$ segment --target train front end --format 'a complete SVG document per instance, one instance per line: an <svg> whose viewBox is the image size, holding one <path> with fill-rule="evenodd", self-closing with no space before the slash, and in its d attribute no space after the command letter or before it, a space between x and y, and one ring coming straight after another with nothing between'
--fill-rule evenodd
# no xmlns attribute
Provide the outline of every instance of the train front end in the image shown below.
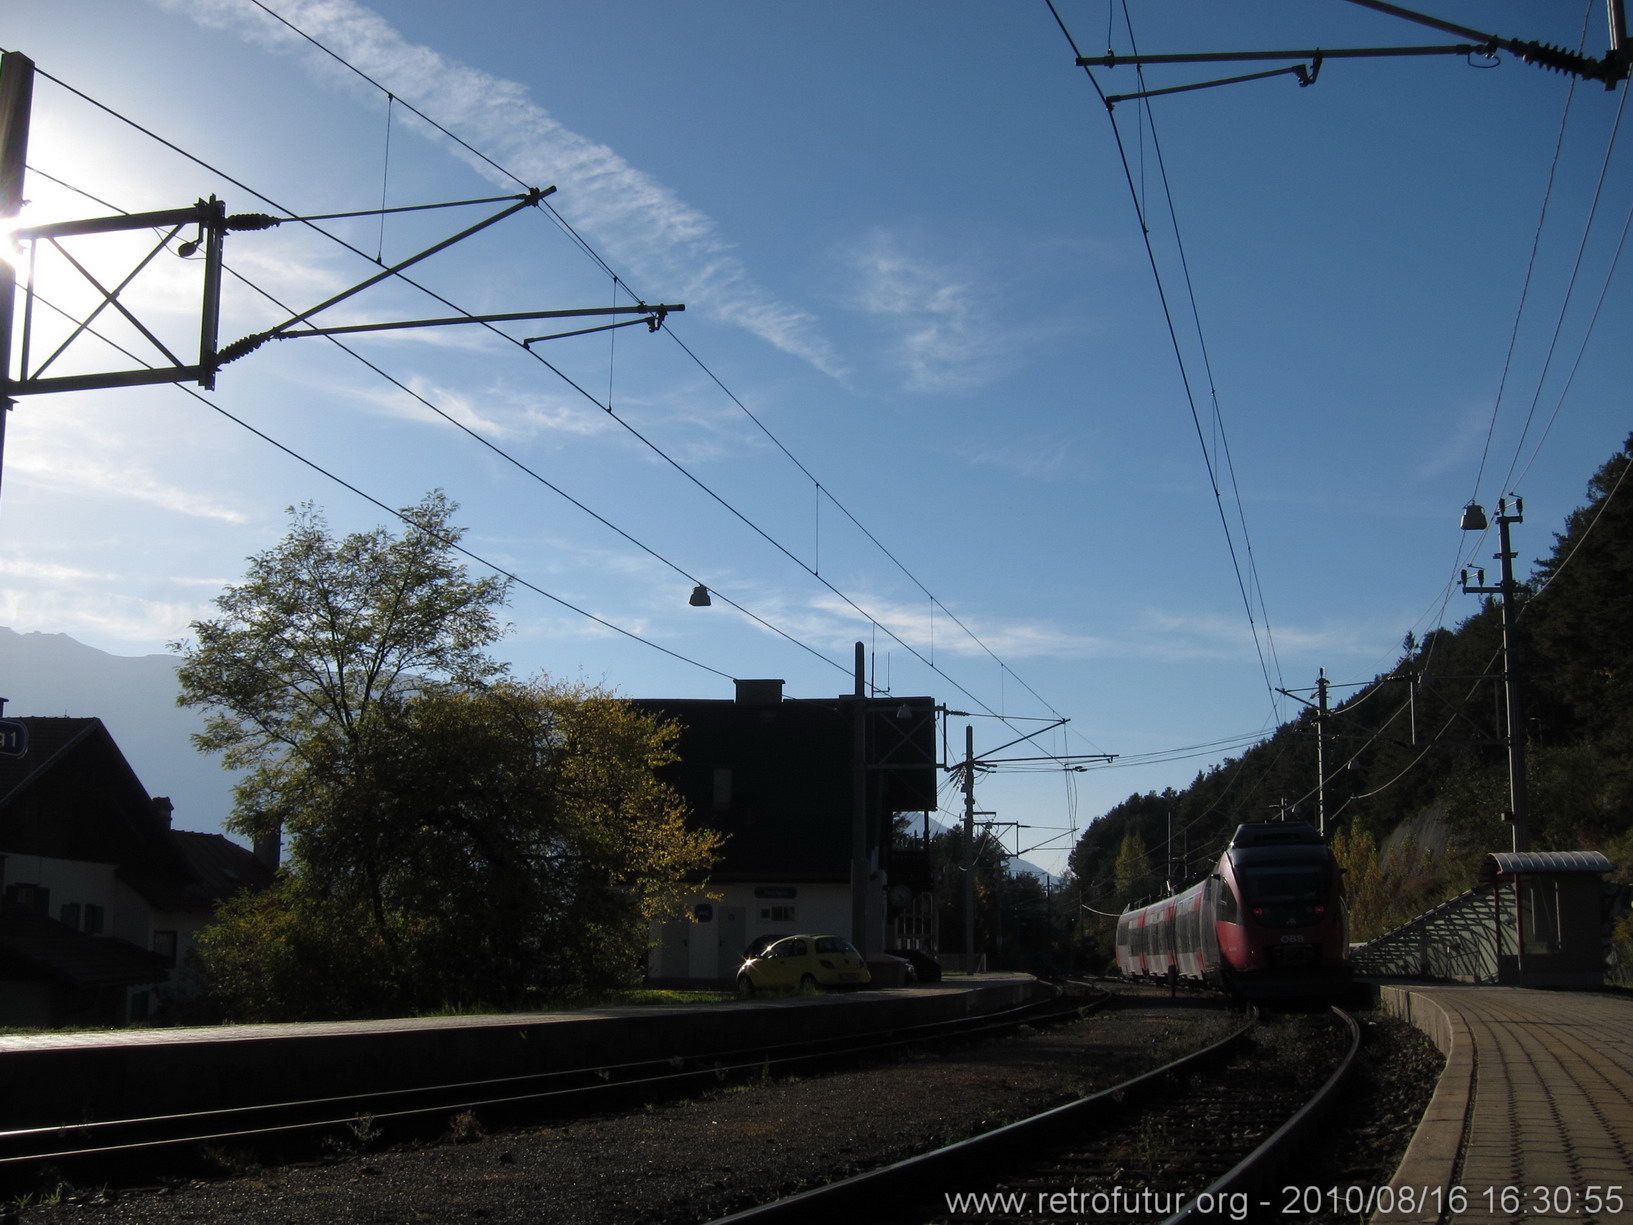
<svg viewBox="0 0 1633 1225"><path fill-rule="evenodd" d="M1347 959L1347 920L1340 873L1331 851L1314 828L1303 822L1280 822L1240 826L1220 863L1216 924L1225 986L1236 994L1252 998L1303 997L1337 995L1350 986L1352 978Z"/></svg>

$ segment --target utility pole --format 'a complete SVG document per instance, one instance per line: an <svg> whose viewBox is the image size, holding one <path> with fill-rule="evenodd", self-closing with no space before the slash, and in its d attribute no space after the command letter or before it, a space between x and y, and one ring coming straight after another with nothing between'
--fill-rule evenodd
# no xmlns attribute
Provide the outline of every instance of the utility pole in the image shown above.
<svg viewBox="0 0 1633 1225"><path fill-rule="evenodd" d="M865 674L865 647L861 641L855 644L852 744L852 804L851 877L852 941L865 963L869 955L868 906L870 867L868 852L866 729L867 709Z"/></svg>
<svg viewBox="0 0 1633 1225"><path fill-rule="evenodd" d="M0 222L19 215L24 202L23 192L30 121L34 63L19 52L5 52L0 58ZM16 272L11 251L0 252L0 469L3 465L5 431L8 417L13 405L11 389L12 329L15 304Z"/></svg>
<svg viewBox="0 0 1633 1225"><path fill-rule="evenodd" d="M975 923L975 857L974 820L975 810L974 787L975 764L973 744L973 727L966 724L963 788L965 805L964 814L962 859L963 863L964 950L966 961L966 973L973 976L976 971L974 943Z"/></svg>
<svg viewBox="0 0 1633 1225"><path fill-rule="evenodd" d="M1513 827L1513 851L1529 851L1528 789L1524 740L1525 733L1517 638L1517 592L1512 563L1517 555L1511 546L1510 525L1523 522L1523 499L1515 496L1511 512L1508 498L1498 500L1496 518L1499 534L1499 552L1493 556L1500 562L1501 579L1496 587L1484 586L1484 569L1476 570L1477 585L1470 585L1468 570L1461 573L1464 594L1495 594L1500 596L1507 749L1510 799L1509 819ZM1489 526L1483 508L1472 503L1465 508L1461 525L1464 531L1483 531Z"/></svg>
<svg viewBox="0 0 1633 1225"><path fill-rule="evenodd" d="M1326 727L1329 713L1328 702L1328 680L1325 675L1325 671L1322 667L1318 672L1317 690L1318 694L1317 717L1318 817L1318 832L1324 840L1327 835L1327 817L1326 786L1328 778L1326 760Z"/></svg>
<svg viewBox="0 0 1633 1225"><path fill-rule="evenodd" d="M1316 738L1318 783L1317 797L1318 832L1325 839L1327 832L1327 819L1326 788L1328 777L1326 758L1327 724L1330 712L1328 703L1329 682L1324 669L1318 669L1318 678L1316 686L1317 701L1313 703L1293 692L1283 689L1276 691L1316 710ZM1282 799L1280 820L1286 820L1286 802Z"/></svg>
<svg viewBox="0 0 1633 1225"><path fill-rule="evenodd" d="M1167 811L1167 830L1165 843L1166 895L1171 897L1176 893L1175 884L1176 875L1175 868L1175 860L1172 843L1173 839L1173 810L1171 804Z"/></svg>

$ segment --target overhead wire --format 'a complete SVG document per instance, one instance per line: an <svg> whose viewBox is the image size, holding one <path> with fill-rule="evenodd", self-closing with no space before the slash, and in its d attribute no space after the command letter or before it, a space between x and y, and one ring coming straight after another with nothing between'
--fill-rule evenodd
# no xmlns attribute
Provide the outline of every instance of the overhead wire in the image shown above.
<svg viewBox="0 0 1633 1225"><path fill-rule="evenodd" d="M1590 208L1582 226L1575 257L1548 346L1511 463L1502 483L1504 488L1512 488L1515 474L1538 407L1546 377L1553 364L1569 306L1575 293L1577 279L1582 270L1589 242L1604 194L1616 140L1627 105L1627 90L1621 93L1611 132L1607 140ZM1606 268L1599 298L1587 327L1571 373L1573 377L1608 291L1628 230L1625 220L1615 255ZM1538 453L1564 401L1563 390L1549 423L1549 429L1537 443ZM1629 208L1628 218L1633 221L1633 208Z"/></svg>
<svg viewBox="0 0 1633 1225"><path fill-rule="evenodd" d="M1470 497L1471 502L1478 500L1480 486L1494 441L1503 400L1517 349L1521 326L1529 296L1560 166L1571 107L1576 95L1576 78L1573 74L1569 81L1537 223L1533 232L1533 239L1497 391L1493 400L1491 417ZM1588 18L1585 13L1581 42L1585 44Z"/></svg>
<svg viewBox="0 0 1633 1225"><path fill-rule="evenodd" d="M1201 363L1206 379L1214 429L1235 505L1247 562L1247 575L1264 622L1265 645L1278 682L1281 676L1267 605L1259 575L1222 409L1187 252L1178 221L1178 212L1149 100L1145 100L1138 109L1143 131L1148 122L1153 154L1155 158ZM1137 46L1126 0L1122 0L1121 8L1131 47L1137 56ZM1214 466L1198 426L1198 433L1211 476L1215 481L1214 491L1216 502L1220 498ZM1253 620L1253 599L1243 590L1244 601L1257 646L1257 628ZM1271 689L1271 703L1279 718L1276 690L1267 673L1266 680ZM1136 74L1144 88L1144 66L1136 63ZM1229 530L1226 524L1227 543L1231 543ZM1242 576L1238 567L1237 578L1241 586ZM1233 566L1236 559L1232 545Z"/></svg>
<svg viewBox="0 0 1633 1225"><path fill-rule="evenodd" d="M1140 225L1141 235L1191 420L1199 443L1237 586L1247 615L1260 668L1273 711L1278 710L1275 688L1248 586L1225 508L1217 470L1209 451L1193 382L1153 241L1149 219L1136 184L1128 152L1115 119L1109 125ZM1044 0L1076 58L1082 58L1079 48L1052 0ZM1152 121L1150 128L1158 160L1158 177L1166 185L1167 179ZM1107 97L1092 73L1085 66L1084 72L1103 104ZM1171 219L1176 244L1183 250L1176 216ZM1190 293L1192 285L1181 255L1182 280ZM1196 314L1194 321L1200 335L1200 314ZM1237 491L1237 503L1240 511L1242 499ZM1222 418L1216 417L1222 431Z"/></svg>
<svg viewBox="0 0 1633 1225"><path fill-rule="evenodd" d="M927 658L882 621L862 607L787 548L615 412L609 404L601 406L630 433L747 526L846 603L864 619L883 628L890 637L963 695L989 711L993 708L934 663L932 654ZM249 2L307 42L418 117L498 173L524 187L528 184L501 164L411 104L259 0ZM831 502L932 601L932 611L939 606L967 636L1002 666L1007 666L970 628L930 592L829 490L825 490ZM775 444L813 484L820 486L813 475L691 350L682 343L681 348ZM560 214L549 201L541 201L542 208L587 256L618 284L628 288L608 262ZM593 402L595 398L531 348L528 352ZM1010 668L1009 672L1047 709L1054 709Z"/></svg>
<svg viewBox="0 0 1633 1225"><path fill-rule="evenodd" d="M512 570L477 553L454 538L433 532L443 545L496 574L616 633L678 660L728 680L734 679L731 674L685 655L593 613L541 587ZM184 384L175 383L176 388L296 461L411 527L424 531L426 527L400 508L395 508L328 468L274 437ZM147 365L139 356L91 327L84 330L139 365ZM35 301L71 319L71 315L36 293Z"/></svg>
<svg viewBox="0 0 1633 1225"><path fill-rule="evenodd" d="M773 433L674 332L672 327L666 329L682 350L819 490L916 586L990 657L1002 665L1002 660L913 574L890 550L845 507ZM523 187L529 186L520 177L424 112L397 96L394 92L260 0L248 0L251 4L423 121L495 171ZM820 581L866 619L882 626L891 637L973 701L986 705L845 595L821 578L815 569L759 528L696 477L614 413L609 403L606 410L635 436L796 563ZM583 253L617 284L630 289L606 259L571 225L549 201L541 201L542 208ZM1055 709L1010 668L1010 673L1047 709Z"/></svg>
<svg viewBox="0 0 1633 1225"><path fill-rule="evenodd" d="M1561 123L1560 134L1556 141L1554 158L1551 166L1542 214L1538 221L1537 235L1534 241L1520 306L1510 340L1508 355L1505 362L1502 380L1498 395L1499 405L1502 398L1502 388L1506 387L1516 350L1519 331L1519 321L1523 313L1540 247L1541 235L1548 212L1547 202L1552 196L1563 145L1565 125L1570 113L1570 102L1574 95L1575 82L1573 78ZM1123 162L1125 174L1141 225L1148 255L1158 280L1158 294L1163 306L1165 317L1169 319L1170 338L1182 368L1181 375L1188 399L1192 404L1193 422L1197 424L1199 440L1201 440L1200 424L1197 418L1189 380L1183 372L1184 359L1174 333L1172 319L1168 309L1166 295L1162 289L1160 275L1157 271L1150 236L1150 227L1145 205L1142 201L1143 193L1137 188L1129 165L1127 151L1114 121L1113 128L1119 154ZM1514 459L1504 480L1505 487L1511 482L1534 419L1543 381L1552 362L1560 331L1563 327L1565 306L1561 305L1560 313L1548 351L1548 357L1537 380L1537 391L1521 432ZM1584 226L1582 236L1578 246L1576 264L1572 271L1569 287L1566 292L1566 302L1570 300L1575 287L1577 274L1585 257L1587 239L1597 212L1609 166L1611 151L1614 147L1616 133L1614 129L1607 143L1604 160L1601 166L1599 181L1594 194L1594 205ZM1615 257L1605 275L1605 280L1587 332L1583 336L1582 347L1577 354L1577 365L1581 360L1581 355L1604 302L1610 281L1627 235L1627 228L1624 224L1621 238L1618 242ZM1153 151L1156 158L1159 178L1166 188L1167 178L1162 162L1161 145L1157 138L1154 122L1150 128ZM1081 57L1076 44L1052 0L1047 0L1051 12L1075 54ZM1482 475L1495 431L1498 408L1494 406L1491 426L1488 430L1485 451L1482 455L1480 469ZM1454 584L1449 580L1438 602L1440 608L1439 619L1443 622ZM1178 231L1177 222L1171 222L1174 226L1174 238L1182 271L1186 264L1184 246ZM1203 365L1206 370L1209 365L1205 340L1198 323L1198 340ZM1145 122L1149 117L1146 113L1148 103L1139 108L1142 125L1142 134L1146 131ZM1231 461L1227 442L1224 446L1224 454L1234 482L1234 469ZM1092 73L1084 70L1104 102L1105 97ZM1616 124L1618 128L1626 101L1625 93L1618 107ZM1549 423L1549 430L1565 398L1562 390L1560 400ZM1251 563L1251 551L1249 547L1250 569L1257 584L1257 570ZM1244 602L1248 603L1250 622L1252 617L1252 603L1246 600L1246 589L1243 590ZM1205 460L1209 463L1209 473L1213 476L1212 460L1207 460L1206 447L1204 443ZM1191 303L1193 314L1198 320L1193 292ZM1187 270L1184 275L1187 288L1191 285ZM1124 19L1127 24L1126 0L1123 6ZM1218 485L1215 479L1215 497L1219 498ZM1173 215L1171 195L1169 201L1171 219ZM1134 35L1130 24L1128 30L1131 40ZM1633 210L1629 211L1629 220L1633 222ZM1360 700L1372 697L1372 690ZM1222 420L1218 417L1217 404L1215 400L1216 420ZM1245 537L1246 527L1244 518L1242 525ZM1136 63L1136 72L1141 73L1140 66ZM1541 449L1541 440L1538 440L1537 451ZM1241 583L1241 574L1238 568L1238 582ZM1242 505L1238 493L1238 509ZM1210 391L1213 383L1210 374ZM1576 364L1571 369L1574 376ZM1584 42L1587 35L1584 27ZM1227 540L1229 537L1229 530L1227 525ZM1231 553L1234 561L1234 547ZM1476 486L1480 482L1477 475ZM1535 460L1534 452L1531 462Z"/></svg>
<svg viewBox="0 0 1633 1225"><path fill-rule="evenodd" d="M351 358L496 455L650 557L668 567L696 587L700 580L679 564L646 544L486 437L335 336L325 336L327 340ZM720 600L754 622L843 673L849 674L849 668L764 618L717 589L709 588ZM230 266L223 269L248 288L286 312L292 308ZM126 216L125 211L53 176L44 175L53 182Z"/></svg>
<svg viewBox="0 0 1633 1225"><path fill-rule="evenodd" d="M613 412L610 406L600 404L593 395L536 351L523 345L523 350L542 364L570 387L577 391L585 398L605 410L609 415L614 417L629 432L683 475L740 520L753 531L760 535L797 565L811 573L814 577L855 611L864 619L884 630L890 637L911 654L918 659L965 697L989 713L997 714L986 700L980 697L970 689L947 673L945 669L935 664L932 656L927 659L923 653L919 651L888 626L859 605L830 581L817 575L790 550L789 550L745 515L744 515L722 497L654 443L643 434ZM172 142L160 136L155 132L109 106L101 102L82 91L70 85L48 72L37 69L38 74L65 89L89 104L94 106L121 122L125 123L144 135L183 157L195 163L236 187L249 193L257 199L262 201L276 210L289 214L293 214L295 210L290 209L276 201L237 178L216 167ZM821 658L832 666L848 672L843 666L823 655L807 644L802 643L790 635L751 613L741 605L725 597L722 597L725 602L781 635L797 645ZM434 299L440 302L464 316L469 317L470 313L449 299L399 271L395 275L407 284L427 294ZM337 235L331 233L315 223L315 220L304 218L293 218L302 221L306 226L325 238L354 253L365 259L369 259L366 253ZM578 611L575 607L563 601L549 593L535 587L524 580L518 580L523 587L535 590L558 603ZM385 377L397 387L407 390L403 383L386 374L372 363L363 362L377 373ZM576 234L572 235L584 249L600 264L606 268L605 262L580 238ZM486 327L490 331L514 344L520 344L511 337L489 324L484 323L480 325ZM482 439L467 429L466 432L500 454L504 454L507 459L512 458L485 439ZM635 543L640 547L638 542L621 531L600 516L595 516L599 520L618 531L633 543ZM678 659L689 661L686 657L676 652L671 651L666 648L658 647L662 650ZM640 641L646 641L638 636L619 628L619 632ZM406 107L418 115L418 111L409 104L398 99L398 103ZM421 398L422 403L425 403L440 415L446 417L448 416ZM511 462L517 463L517 466L537 477L537 473L532 473L527 467L512 459ZM460 141L461 145L472 151L476 156L482 156L464 142ZM377 505L384 505L376 499L359 494ZM845 507L840 506L841 510L855 522L854 518ZM711 668L706 665L701 665L707 670L725 676L716 669ZM446 131L427 117L426 121L442 131ZM355 353L342 344L341 348L355 357ZM497 168L498 164L483 156L483 160L488 162ZM575 501L574 504L594 515L582 504ZM265 5L260 5L258 0L251 0L251 2L264 9ZM308 464L316 470L323 471L317 464ZM676 565L664 558L658 558L671 566ZM267 439L277 446L282 450L282 445L273 440ZM901 563L891 555L892 559L899 567ZM969 633L967 627L963 627L961 621L959 625ZM991 651L982 643L983 649L987 649L990 655ZM1002 661L998 660L999 664L1003 666ZM371 80L371 84L379 85ZM834 505L840 505L836 500ZM934 603L939 605L939 600ZM501 570L500 573L508 573ZM334 340L333 336L328 339ZM457 136L452 138L458 140ZM520 183L520 179L515 180ZM570 230L570 226L565 228ZM616 628L611 626L608 622L609 627ZM565 226L565 222L561 223Z"/></svg>

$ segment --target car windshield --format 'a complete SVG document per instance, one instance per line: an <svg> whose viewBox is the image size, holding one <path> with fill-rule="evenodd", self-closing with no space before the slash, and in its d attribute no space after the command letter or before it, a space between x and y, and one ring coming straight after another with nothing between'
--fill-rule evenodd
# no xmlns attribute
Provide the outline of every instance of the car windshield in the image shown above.
<svg viewBox="0 0 1633 1225"><path fill-rule="evenodd" d="M1258 865L1239 873L1245 900L1249 905L1310 905L1320 903L1323 899L1327 884L1327 869L1323 864L1294 863L1280 864L1271 863Z"/></svg>
<svg viewBox="0 0 1633 1225"><path fill-rule="evenodd" d="M849 942L839 937L821 937L816 942L816 952L834 954L855 954L855 950Z"/></svg>

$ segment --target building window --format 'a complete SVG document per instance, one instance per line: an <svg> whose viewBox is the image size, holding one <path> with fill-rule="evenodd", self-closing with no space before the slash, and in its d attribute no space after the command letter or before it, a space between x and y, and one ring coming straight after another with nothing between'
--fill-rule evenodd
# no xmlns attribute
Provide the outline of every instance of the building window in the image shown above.
<svg viewBox="0 0 1633 1225"><path fill-rule="evenodd" d="M172 966L176 965L177 945L177 932L172 930L164 931L155 930L152 936L152 946L155 953L167 959L168 964Z"/></svg>
<svg viewBox="0 0 1633 1225"><path fill-rule="evenodd" d="M96 904L85 904L83 910L83 931L92 935L101 935L104 929L105 911L104 907Z"/></svg>
<svg viewBox="0 0 1633 1225"><path fill-rule="evenodd" d="M770 905L760 907L759 916L762 922L792 923L795 919L795 908L791 905Z"/></svg>
<svg viewBox="0 0 1633 1225"><path fill-rule="evenodd" d="M714 767L713 772L713 808L717 811L729 810L732 804L733 794L733 771L731 767Z"/></svg>
<svg viewBox="0 0 1633 1225"><path fill-rule="evenodd" d="M49 917L49 889L27 883L18 883L6 887L4 895L5 910L15 913L36 913Z"/></svg>
<svg viewBox="0 0 1633 1225"><path fill-rule="evenodd" d="M65 903L60 908L60 922L76 930L81 927L81 905L77 903Z"/></svg>

